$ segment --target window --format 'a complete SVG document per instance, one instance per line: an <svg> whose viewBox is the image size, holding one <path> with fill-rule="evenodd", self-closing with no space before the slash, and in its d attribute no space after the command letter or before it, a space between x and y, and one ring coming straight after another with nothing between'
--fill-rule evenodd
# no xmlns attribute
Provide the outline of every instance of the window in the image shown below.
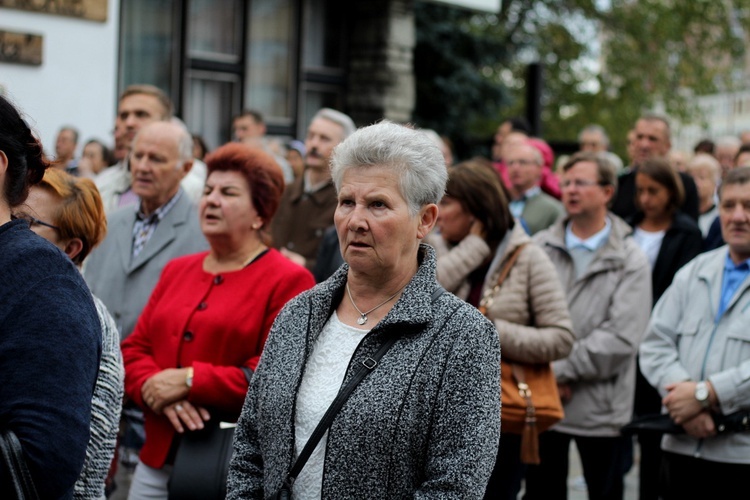
<svg viewBox="0 0 750 500"><path fill-rule="evenodd" d="M158 87L174 98L179 69L175 61L179 61L179 53L174 51L173 41L178 31L177 24L174 20L178 19L180 4L174 0L129 0L121 4L120 70L119 75L119 90L121 91L130 84L148 83Z"/></svg>
<svg viewBox="0 0 750 500"><path fill-rule="evenodd" d="M248 22L249 30L247 42L248 61L246 74L245 95L245 106L261 112L269 124L289 125L293 123L295 95L296 90L294 86L296 61L294 47L296 43L296 18L293 0L253 0L248 13Z"/></svg>

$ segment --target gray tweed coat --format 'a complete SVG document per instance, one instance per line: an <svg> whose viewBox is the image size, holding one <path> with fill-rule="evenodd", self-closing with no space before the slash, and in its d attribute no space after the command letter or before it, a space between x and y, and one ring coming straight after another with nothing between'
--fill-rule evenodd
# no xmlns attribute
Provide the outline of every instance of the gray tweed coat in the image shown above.
<svg viewBox="0 0 750 500"><path fill-rule="evenodd" d="M420 246L418 271L388 315L366 336L353 355L344 383L348 381L358 363L375 352L385 336L396 335L400 338L385 355L378 366L358 386L331 425L327 443L322 495L325 499L446 498L465 499L482 498L497 454L500 429L500 349L497 331L475 308L446 292L433 304L430 296L437 286L435 254L431 246ZM322 328L342 298L348 269L345 264L328 280L288 302L275 321L250 388L237 427L228 482L228 499L269 498L281 485L294 460L294 419L296 395L307 359Z"/></svg>

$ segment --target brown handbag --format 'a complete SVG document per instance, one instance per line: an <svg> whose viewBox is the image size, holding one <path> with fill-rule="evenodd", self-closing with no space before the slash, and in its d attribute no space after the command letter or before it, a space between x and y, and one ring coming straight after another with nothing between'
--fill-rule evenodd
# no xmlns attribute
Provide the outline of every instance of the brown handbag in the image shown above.
<svg viewBox="0 0 750 500"><path fill-rule="evenodd" d="M501 419L503 432L521 435L521 462L527 464L540 464L538 435L562 419L564 414L556 380L550 363L521 363L511 362L501 359L501 391L502 413ZM501 269L496 285L485 293L478 309L486 316L490 297L498 292L526 244L518 246L508 258Z"/></svg>

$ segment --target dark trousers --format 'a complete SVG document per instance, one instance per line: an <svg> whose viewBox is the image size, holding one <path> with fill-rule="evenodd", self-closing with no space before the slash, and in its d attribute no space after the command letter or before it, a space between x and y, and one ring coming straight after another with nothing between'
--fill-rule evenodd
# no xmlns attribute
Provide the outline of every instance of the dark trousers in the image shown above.
<svg viewBox="0 0 750 500"><path fill-rule="evenodd" d="M624 492L625 451L630 438L626 437L589 437L575 436L554 431L548 431L540 435L540 465L527 466L524 500L566 500L568 496L568 479L570 444L574 439L578 450L590 500L622 500Z"/></svg>
<svg viewBox="0 0 750 500"><path fill-rule="evenodd" d="M660 486L663 500L702 499L713 499L746 498L748 487L748 478L750 478L750 464L735 464L709 461L685 455L680 455L663 451L660 478Z"/></svg>
<svg viewBox="0 0 750 500"><path fill-rule="evenodd" d="M659 471L662 459L662 454L660 445L662 434L644 433L638 435L638 440L640 451L639 484L639 500L658 500ZM634 416L641 416L661 413L662 408L661 397L657 390L652 387L643 375L639 364L637 365L634 406Z"/></svg>
<svg viewBox="0 0 750 500"><path fill-rule="evenodd" d="M484 500L516 500L520 491L522 482L527 466L520 461L521 439L521 435L506 433L501 433L500 445L496 462L485 493Z"/></svg>

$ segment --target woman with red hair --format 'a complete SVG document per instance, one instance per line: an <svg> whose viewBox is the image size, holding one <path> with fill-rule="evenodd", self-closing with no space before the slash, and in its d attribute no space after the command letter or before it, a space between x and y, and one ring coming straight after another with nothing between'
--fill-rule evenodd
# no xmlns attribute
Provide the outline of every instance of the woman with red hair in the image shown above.
<svg viewBox="0 0 750 500"><path fill-rule="evenodd" d="M208 419L236 421L239 416L251 376L257 365L269 330L278 312L289 300L316 283L308 270L293 263L268 246L266 230L278 207L284 184L282 171L269 155L258 149L242 144L226 144L206 157L208 175L199 207L201 229L210 245L210 251L174 259L165 268L132 334L122 344L126 373L125 389L128 396L144 409L146 437L130 490L130 498L167 498L167 487L176 446L182 433L200 430Z"/></svg>

